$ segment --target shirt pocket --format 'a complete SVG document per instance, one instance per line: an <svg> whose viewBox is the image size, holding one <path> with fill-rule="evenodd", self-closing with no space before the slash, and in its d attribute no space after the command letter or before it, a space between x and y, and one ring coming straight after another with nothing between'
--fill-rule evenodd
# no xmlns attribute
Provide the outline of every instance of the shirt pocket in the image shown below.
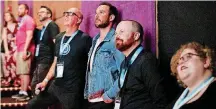
<svg viewBox="0 0 216 109"><path fill-rule="evenodd" d="M95 64L95 65L100 66L101 70L100 72L102 73L106 72L110 72L109 69L111 65L112 67L113 54L111 50L109 49L100 49L100 50L96 56L95 59L96 57Z"/></svg>
<svg viewBox="0 0 216 109"><path fill-rule="evenodd" d="M112 51L108 49L101 49L99 53L102 59L105 58L111 58L113 55Z"/></svg>

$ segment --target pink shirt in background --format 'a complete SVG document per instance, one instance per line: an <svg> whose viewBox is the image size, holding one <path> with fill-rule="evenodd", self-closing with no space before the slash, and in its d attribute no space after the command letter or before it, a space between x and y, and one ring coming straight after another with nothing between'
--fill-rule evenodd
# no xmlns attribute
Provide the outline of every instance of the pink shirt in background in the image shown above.
<svg viewBox="0 0 216 109"><path fill-rule="evenodd" d="M26 40L27 35L26 32L26 31L30 30L34 31L34 30L36 26L34 21L32 17L28 15L25 15L22 19L20 23L19 24L18 30L16 34L16 42L17 50L18 52L22 52L24 48ZM35 47L35 43L34 45L33 38L29 46L28 51L32 51L30 52L34 53Z"/></svg>

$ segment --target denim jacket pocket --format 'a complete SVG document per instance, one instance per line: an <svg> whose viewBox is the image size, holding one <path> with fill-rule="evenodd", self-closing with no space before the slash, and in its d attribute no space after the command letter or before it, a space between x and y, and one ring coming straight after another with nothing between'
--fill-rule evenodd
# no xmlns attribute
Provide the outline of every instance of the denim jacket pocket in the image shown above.
<svg viewBox="0 0 216 109"><path fill-rule="evenodd" d="M98 56L95 56L95 60L94 65L98 67L96 68L99 68L97 72L101 73L105 73L106 75L106 72L111 72L109 71L111 66L113 66L113 61L112 63L113 59L113 54L111 50L109 49L99 49L101 50L97 52L99 53L95 54Z"/></svg>

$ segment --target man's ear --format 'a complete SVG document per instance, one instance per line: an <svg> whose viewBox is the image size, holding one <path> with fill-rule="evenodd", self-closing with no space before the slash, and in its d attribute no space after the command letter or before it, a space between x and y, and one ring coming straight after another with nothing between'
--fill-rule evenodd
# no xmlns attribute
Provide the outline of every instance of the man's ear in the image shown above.
<svg viewBox="0 0 216 109"><path fill-rule="evenodd" d="M77 24L80 24L82 20L79 18L78 19Z"/></svg>
<svg viewBox="0 0 216 109"><path fill-rule="evenodd" d="M110 15L110 21L112 21L116 18L115 17L112 13L112 15Z"/></svg>
<svg viewBox="0 0 216 109"><path fill-rule="evenodd" d="M135 41L139 40L140 36L140 33L139 32L135 32L134 35L134 39Z"/></svg>
<svg viewBox="0 0 216 109"><path fill-rule="evenodd" d="M209 68L211 64L211 61L209 57L207 57L204 61L204 68Z"/></svg>
<svg viewBox="0 0 216 109"><path fill-rule="evenodd" d="M48 17L51 18L51 14L48 14Z"/></svg>
<svg viewBox="0 0 216 109"><path fill-rule="evenodd" d="M25 12L26 14L30 11L26 9Z"/></svg>

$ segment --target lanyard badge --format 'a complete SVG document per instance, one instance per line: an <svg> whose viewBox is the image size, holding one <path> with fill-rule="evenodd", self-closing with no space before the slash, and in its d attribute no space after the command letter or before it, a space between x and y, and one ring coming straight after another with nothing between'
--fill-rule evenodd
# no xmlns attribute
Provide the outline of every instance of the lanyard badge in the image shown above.
<svg viewBox="0 0 216 109"><path fill-rule="evenodd" d="M115 100L115 105L114 109L120 109L120 107L121 97L117 96Z"/></svg>
<svg viewBox="0 0 216 109"><path fill-rule="evenodd" d="M48 21L48 22L44 28L43 26L43 29L41 31L40 38L40 42L42 40L44 33L48 25L51 21L52 20ZM35 56L38 56L39 54L39 52L40 44L37 44L36 49Z"/></svg>
<svg viewBox="0 0 216 109"><path fill-rule="evenodd" d="M40 44L37 44L36 49L35 56L38 56L39 54L39 52ZM40 41L41 41L43 37L46 27L45 27L41 30Z"/></svg>
<svg viewBox="0 0 216 109"><path fill-rule="evenodd" d="M35 54L35 56L38 56L39 54L39 50L40 44L37 44Z"/></svg>
<svg viewBox="0 0 216 109"><path fill-rule="evenodd" d="M64 54L63 54L65 47L66 49L67 44L68 46L70 42L78 32L78 29L76 32L72 34L68 41L64 44L63 45L63 41L65 37L65 34L63 37L60 44L60 50L59 54L60 58L58 63L57 61L57 73L56 78L62 78L63 77L64 67L64 58L63 60Z"/></svg>
<svg viewBox="0 0 216 109"><path fill-rule="evenodd" d="M56 78L62 78L63 76L64 66L64 62L62 61L60 62L58 62L57 65L57 73Z"/></svg>

